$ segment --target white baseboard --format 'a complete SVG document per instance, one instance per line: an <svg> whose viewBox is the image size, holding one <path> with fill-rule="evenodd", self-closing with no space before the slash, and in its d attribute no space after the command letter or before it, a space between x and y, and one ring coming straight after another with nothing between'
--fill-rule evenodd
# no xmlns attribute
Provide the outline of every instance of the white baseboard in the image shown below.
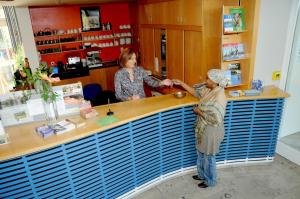
<svg viewBox="0 0 300 199"><path fill-rule="evenodd" d="M300 151L296 150L296 149L291 147L284 143L279 140L277 143L276 152L277 153L282 156L291 161L300 166Z"/></svg>

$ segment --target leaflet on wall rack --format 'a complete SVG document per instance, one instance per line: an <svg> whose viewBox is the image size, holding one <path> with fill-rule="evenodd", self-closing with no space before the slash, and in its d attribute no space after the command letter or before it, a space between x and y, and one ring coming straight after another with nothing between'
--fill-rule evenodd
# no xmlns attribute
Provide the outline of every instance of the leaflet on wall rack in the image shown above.
<svg viewBox="0 0 300 199"><path fill-rule="evenodd" d="M227 32L233 32L234 30L234 25L233 16L231 15L226 15L226 13L223 17L223 22L224 30L225 34Z"/></svg>
<svg viewBox="0 0 300 199"><path fill-rule="evenodd" d="M226 73L229 78L229 85L238 85L242 83L241 74L241 72L240 63L231 63L227 65L227 69L228 69Z"/></svg>
<svg viewBox="0 0 300 199"><path fill-rule="evenodd" d="M223 58L224 61L227 61L241 59L245 57L244 44L242 43L225 43L227 44L223 44L222 50Z"/></svg>
<svg viewBox="0 0 300 199"><path fill-rule="evenodd" d="M233 30L234 31L241 31L245 30L245 19L244 8L238 7L240 8L230 8L229 11L231 16L232 14Z"/></svg>

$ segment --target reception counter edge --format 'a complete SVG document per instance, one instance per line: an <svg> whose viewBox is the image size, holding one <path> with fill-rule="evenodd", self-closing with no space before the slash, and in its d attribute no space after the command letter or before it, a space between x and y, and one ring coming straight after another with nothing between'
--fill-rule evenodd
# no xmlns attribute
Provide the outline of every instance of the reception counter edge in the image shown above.
<svg viewBox="0 0 300 199"><path fill-rule="evenodd" d="M42 125L44 122L36 122L28 124L8 127L5 130L9 138L9 143L0 146L0 161L8 160L14 158L56 146L65 143L80 139L88 136L97 133L122 125L135 120L161 112L180 107L191 105L198 103L198 99L188 94L185 98L177 99L171 94L168 95L158 96L135 101L131 101L112 104L110 107L118 121L106 126L99 126L95 121L105 116L109 106L106 105L95 107L99 114L96 118L88 119L85 126L76 129L61 135L54 135L47 138L43 138L37 135L34 130L36 126ZM228 97L228 101L247 100L263 99L286 98L290 95L274 86L264 87L262 94L259 96L252 96L232 97Z"/></svg>

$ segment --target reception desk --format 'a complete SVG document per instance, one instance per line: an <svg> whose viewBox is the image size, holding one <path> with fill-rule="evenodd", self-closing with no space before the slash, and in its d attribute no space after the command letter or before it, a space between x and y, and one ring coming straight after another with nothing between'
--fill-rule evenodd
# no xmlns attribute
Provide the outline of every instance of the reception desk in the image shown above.
<svg viewBox="0 0 300 199"><path fill-rule="evenodd" d="M107 106L96 107L99 117L88 120L85 126L61 135L53 136L43 139L34 133L34 127L41 123L34 123L6 128L6 131L9 135L10 143L0 146L0 198L7 198L88 198L92 197L99 198L106 198L127 197L158 181L162 180L168 176L179 174L188 169L194 169L196 164L196 156L193 124L195 120L195 116L192 111L193 105L197 103L197 99L189 95L182 99L177 99L170 95L165 95L131 102L124 102L110 105L114 115L119 121L103 127L97 125L95 120L105 116L108 110ZM228 97L228 101L225 119L225 136L217 160L219 165L242 163L271 161L273 160L284 100L288 95L274 87L266 87L262 95L255 97L246 97L232 98Z"/></svg>

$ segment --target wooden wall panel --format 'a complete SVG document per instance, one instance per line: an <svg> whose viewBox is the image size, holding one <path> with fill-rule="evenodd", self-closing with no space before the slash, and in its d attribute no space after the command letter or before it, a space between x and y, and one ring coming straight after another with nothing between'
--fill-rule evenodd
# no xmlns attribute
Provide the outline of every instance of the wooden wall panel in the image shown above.
<svg viewBox="0 0 300 199"><path fill-rule="evenodd" d="M142 61L142 66L146 69L153 71L154 67L154 45L154 29L152 28L141 28L141 32L140 30L141 36L140 34L141 40L141 54L142 58L141 63Z"/></svg>
<svg viewBox="0 0 300 199"><path fill-rule="evenodd" d="M61 85L69 84L74 83L81 82L83 86L88 85L86 84L96 83L100 84L103 90L109 90L114 91L114 76L117 71L119 68L119 66L112 66L114 67L100 68L90 70L90 74L89 76L79 77L61 80L60 82L54 84L54 86Z"/></svg>
<svg viewBox="0 0 300 199"><path fill-rule="evenodd" d="M106 76L105 69L92 69L94 70L90 70L90 82L92 83L96 83L100 84L103 90L106 90L107 89L107 85Z"/></svg>
<svg viewBox="0 0 300 199"><path fill-rule="evenodd" d="M205 66L207 70L213 68L220 68L221 56L221 47L222 25L222 0L213 0L215 1L207 0L203 0L203 13L205 13L203 16L203 31L204 50L203 59L205 64L206 62L206 66Z"/></svg>
<svg viewBox="0 0 300 199"><path fill-rule="evenodd" d="M115 74L119 69L120 67L118 66L113 67L105 68L106 78L106 82L107 88L105 89L113 91L115 90L114 85L114 78Z"/></svg>
<svg viewBox="0 0 300 199"><path fill-rule="evenodd" d="M175 30L170 29L166 30L166 38L167 42L166 51L166 61L167 73L167 77L173 79L178 79L183 80L184 78L184 48L184 31L182 30Z"/></svg>
<svg viewBox="0 0 300 199"><path fill-rule="evenodd" d="M187 84L191 86L194 84L201 82L205 80L206 68L204 64L203 63L203 49L202 32L190 31L185 31L184 36L184 43L185 41L184 50L184 58L185 56L184 65L184 80Z"/></svg>

